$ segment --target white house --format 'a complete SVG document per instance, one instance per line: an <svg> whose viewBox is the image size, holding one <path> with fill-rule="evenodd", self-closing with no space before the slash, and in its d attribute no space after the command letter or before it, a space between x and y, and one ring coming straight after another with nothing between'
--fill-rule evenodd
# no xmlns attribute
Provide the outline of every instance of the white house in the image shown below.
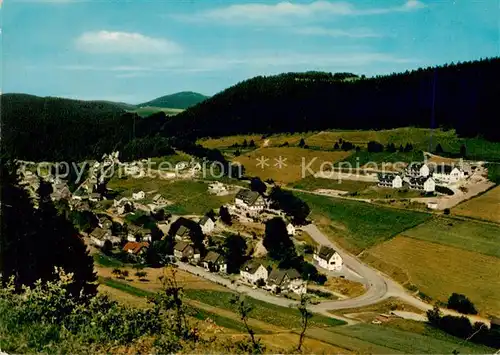
<svg viewBox="0 0 500 355"><path fill-rule="evenodd" d="M434 179L430 177L419 177L417 178L410 178L409 183L410 189L421 190L426 191L424 192L430 193L435 191L435 187L436 185Z"/></svg>
<svg viewBox="0 0 500 355"><path fill-rule="evenodd" d="M103 247L106 240L110 239L111 237L111 230L105 229L104 229L97 227L90 234L90 239L92 244L98 247Z"/></svg>
<svg viewBox="0 0 500 355"><path fill-rule="evenodd" d="M378 174L378 186L383 187L397 188L401 188L403 183L401 176L394 174Z"/></svg>
<svg viewBox="0 0 500 355"><path fill-rule="evenodd" d="M262 279L265 282L268 278L268 272L266 268L260 263L254 262L250 262L245 264L240 271L240 277L246 282L253 284L257 284L258 280Z"/></svg>
<svg viewBox="0 0 500 355"><path fill-rule="evenodd" d="M325 246L320 246L322 247L313 254L313 259L317 262L319 266L325 269L332 271L340 271L343 266L343 260L341 256L333 249L329 247Z"/></svg>
<svg viewBox="0 0 500 355"><path fill-rule="evenodd" d="M145 198L145 193L144 191L140 191L136 193L134 193L132 194L132 198L135 200L141 200Z"/></svg>
<svg viewBox="0 0 500 355"><path fill-rule="evenodd" d="M215 227L215 223L214 222L209 216L204 216L199 222L199 224L203 233L205 234L209 234L213 231Z"/></svg>
<svg viewBox="0 0 500 355"><path fill-rule="evenodd" d="M241 189L235 197L235 205L242 208L253 211L257 211L262 210L266 207L265 199L257 192L245 189Z"/></svg>
<svg viewBox="0 0 500 355"><path fill-rule="evenodd" d="M432 171L430 167L427 164L413 163L407 167L407 175L411 177L426 177L430 175Z"/></svg>
<svg viewBox="0 0 500 355"><path fill-rule="evenodd" d="M296 231L296 230L293 224L292 223L288 223L286 227L287 229L288 235L293 236L295 235Z"/></svg>
<svg viewBox="0 0 500 355"><path fill-rule="evenodd" d="M214 272L227 272L227 264L223 257L220 254L213 251L209 251L205 257L203 258L202 263L204 267L207 271Z"/></svg>
<svg viewBox="0 0 500 355"><path fill-rule="evenodd" d="M433 174L434 179L440 182L449 184L453 184L464 178L464 174L463 171L456 167L453 167L449 165L438 165L435 170Z"/></svg>
<svg viewBox="0 0 500 355"><path fill-rule="evenodd" d="M423 185L424 189L424 191L428 193L436 191L435 190L435 186L436 186L435 182L433 178L430 177L425 180Z"/></svg>
<svg viewBox="0 0 500 355"><path fill-rule="evenodd" d="M267 288L276 293L285 292L293 292L297 294L305 294L307 291L307 286L306 282L302 279L299 273L294 269L289 269L285 270L279 269L274 269L269 275L267 282Z"/></svg>

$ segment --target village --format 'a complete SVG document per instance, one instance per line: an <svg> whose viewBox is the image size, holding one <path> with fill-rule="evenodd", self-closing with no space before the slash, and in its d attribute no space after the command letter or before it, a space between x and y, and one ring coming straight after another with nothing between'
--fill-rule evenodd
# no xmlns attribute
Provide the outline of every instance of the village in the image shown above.
<svg viewBox="0 0 500 355"><path fill-rule="evenodd" d="M208 191L212 194L222 196L235 193L234 200L217 211L207 211L204 216L179 216L173 215L165 210L169 203L161 194L142 191L133 192L130 198L117 196L112 200L107 200L106 195L110 195L105 183L106 170L121 165L118 158L118 151L102 157L102 162L95 162L86 180L72 194L64 180L53 176L48 176L54 191L51 196L55 202L67 201L72 209L85 215L89 222L87 232L83 234L89 246L107 255L111 255L129 263L141 265L149 264L154 243L168 241L169 247L154 251L159 265L172 264L189 264L237 283L255 288L261 288L275 294L301 295L307 292L308 281L295 268L283 268L263 262L266 257L266 250L262 242L262 235L258 236L259 227L250 233L245 233L245 225L250 224L260 227L260 231L264 230L266 222L274 218L281 219L287 235L292 239L300 232L300 227L293 224L283 211L272 208L270 200L265 195L246 188L236 188L217 181L208 184ZM342 257L332 248L320 245L316 246L307 245L308 259L322 272L340 272L343 267ZM237 271L228 272L228 262L222 251L225 237L232 234L240 236L246 240L250 254L244 256L244 261ZM175 177L180 178L193 177L199 170L199 164L193 163L180 165L181 175L176 171ZM29 192L34 195L38 186L36 175L29 171L24 171L24 180ZM127 175L144 176L139 164L132 164L132 169L128 164L124 170ZM106 200L107 209L103 210L99 204ZM303 241L293 240L303 250ZM239 229L232 229L233 223L239 225Z"/></svg>

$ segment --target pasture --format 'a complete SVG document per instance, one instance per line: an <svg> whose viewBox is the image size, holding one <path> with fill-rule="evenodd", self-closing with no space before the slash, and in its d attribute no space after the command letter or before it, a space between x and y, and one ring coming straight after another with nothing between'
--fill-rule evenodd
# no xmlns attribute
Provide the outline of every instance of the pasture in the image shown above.
<svg viewBox="0 0 500 355"><path fill-rule="evenodd" d="M245 299L253 309L250 316L255 319L274 325L289 328L300 328L300 314L298 309L279 306L248 297ZM236 294L232 292L225 292L210 290L192 290L186 290L185 294L187 298L217 307L234 311L234 306L230 303ZM344 321L315 314L310 320L311 326L324 327L336 326L345 324Z"/></svg>
<svg viewBox="0 0 500 355"><path fill-rule="evenodd" d="M416 227L401 233L405 236L431 242L450 246L495 257L500 258L500 226L492 224L454 218L435 217L431 220Z"/></svg>
<svg viewBox="0 0 500 355"><path fill-rule="evenodd" d="M185 110L181 109L169 108L147 106L143 107L140 107L129 111L132 112L137 113L138 115L142 117L146 117L159 112L163 112L168 116L170 116L175 115Z"/></svg>
<svg viewBox="0 0 500 355"><path fill-rule="evenodd" d="M366 341L376 345L386 347L399 353L428 354L440 354L451 353L455 349L462 353L475 354L490 353L491 349L487 347L464 342L460 339L449 336L432 337L382 326L369 324L359 324L348 327L336 328L329 329L331 332L344 335Z"/></svg>
<svg viewBox="0 0 500 355"><path fill-rule="evenodd" d="M304 200L308 204L311 209L311 216L319 226L344 247L349 250L357 254L363 250L369 248L390 238L408 229L418 225L429 219L430 215L426 213L382 207L367 203L358 201L338 199L305 193L297 193L297 196Z"/></svg>
<svg viewBox="0 0 500 355"><path fill-rule="evenodd" d="M378 245L366 251L363 255L362 259L377 267L397 280L402 282L401 275L394 274L395 270L399 269L407 275L410 283L417 286L422 293L444 303L453 292L462 293L468 296L477 307L482 314L499 312L500 306L500 259L495 257L447 245L401 236L393 239ZM383 260L382 264L377 264L373 260Z"/></svg>
<svg viewBox="0 0 500 355"><path fill-rule="evenodd" d="M137 178L129 177L125 179L114 178L108 183L108 187L118 192L122 196L130 197L133 192L143 191L147 193L146 199L138 202L145 203L155 194L159 193L171 203L166 209L175 214L196 214L201 215L212 209L219 208L220 206L233 200L234 195L218 196L213 195L208 192L208 184L202 181L184 180L166 180L150 178Z"/></svg>
<svg viewBox="0 0 500 355"><path fill-rule="evenodd" d="M451 210L453 214L495 222L500 224L500 185L479 196L460 204Z"/></svg>
<svg viewBox="0 0 500 355"><path fill-rule="evenodd" d="M293 188L310 191L314 191L320 189L327 189L344 191L351 192L356 192L364 190L372 186L376 186L376 183L360 181L352 180L342 180L322 178L316 178L312 176L307 176L307 177L289 185Z"/></svg>
<svg viewBox="0 0 500 355"><path fill-rule="evenodd" d="M258 176L263 180L271 179L280 183L289 183L297 181L311 174L308 168L314 172L318 171L324 162L323 168L332 166L332 164L347 157L350 153L341 151L332 152L311 150L295 147L273 147L269 148L261 148L247 154L232 159L244 165L247 176ZM266 159L266 166L257 165L262 157ZM280 156L284 164L280 167L278 163Z"/></svg>

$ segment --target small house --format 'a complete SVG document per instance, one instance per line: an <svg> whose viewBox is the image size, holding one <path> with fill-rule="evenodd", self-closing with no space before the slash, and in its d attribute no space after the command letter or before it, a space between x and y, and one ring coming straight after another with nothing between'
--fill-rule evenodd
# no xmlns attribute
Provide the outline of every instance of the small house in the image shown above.
<svg viewBox="0 0 500 355"><path fill-rule="evenodd" d="M99 217L99 226L103 229L108 230L112 228L113 224L113 222L109 219L105 217L101 217L100 219Z"/></svg>
<svg viewBox="0 0 500 355"><path fill-rule="evenodd" d="M97 227L91 232L89 236L92 244L98 247L103 247L106 240L110 238L111 236L111 231Z"/></svg>
<svg viewBox="0 0 500 355"><path fill-rule="evenodd" d="M203 258L202 263L204 267L207 271L216 272L227 272L227 264L223 256L213 251L209 251L205 257Z"/></svg>
<svg viewBox="0 0 500 355"><path fill-rule="evenodd" d="M307 292L307 288L306 284L298 272L294 269L289 269L285 270L281 269L275 269L271 271L267 280L267 286L271 291L275 293L286 292L293 292L299 294L304 294Z"/></svg>
<svg viewBox="0 0 500 355"><path fill-rule="evenodd" d="M144 191L140 191L136 193L132 193L132 199L137 200L141 200L145 198L145 193Z"/></svg>
<svg viewBox="0 0 500 355"><path fill-rule="evenodd" d="M185 258L189 259L188 260L193 258L195 253L195 251L193 247L187 242L183 241L178 241L174 246L174 256L179 259Z"/></svg>
<svg viewBox="0 0 500 355"><path fill-rule="evenodd" d="M266 203L263 197L257 192L246 189L242 189L236 194L235 199L235 205L238 207L253 211L257 211L262 210L266 207Z"/></svg>
<svg viewBox="0 0 500 355"><path fill-rule="evenodd" d="M214 230L215 226L213 219L206 215L199 221L199 224L203 233L205 234L209 234Z"/></svg>
<svg viewBox="0 0 500 355"><path fill-rule="evenodd" d="M435 209L434 210L438 208L438 203L436 202L428 202L427 204L427 208L431 209Z"/></svg>
<svg viewBox="0 0 500 355"><path fill-rule="evenodd" d="M157 194L153 197L153 201L156 205L160 206L164 206L168 204L168 202L161 194Z"/></svg>
<svg viewBox="0 0 500 355"><path fill-rule="evenodd" d="M288 223L287 226L286 225L288 235L293 236L295 235L296 231L295 227L292 223Z"/></svg>
<svg viewBox="0 0 500 355"><path fill-rule="evenodd" d="M394 174L378 174L378 186L382 187L397 188L401 188L403 183L401 176Z"/></svg>
<svg viewBox="0 0 500 355"><path fill-rule="evenodd" d="M261 263L253 262L249 262L242 267L240 271L240 276L243 281L253 284L257 284L258 280L263 280L264 283L268 278L268 271Z"/></svg>
<svg viewBox="0 0 500 355"><path fill-rule="evenodd" d="M123 251L133 255L135 256L139 256L145 253L146 252L148 247L149 247L149 243L147 242L127 242L123 248Z"/></svg>
<svg viewBox="0 0 500 355"><path fill-rule="evenodd" d="M340 271L343 266L343 260L341 256L334 249L327 246L321 246L313 255L313 260L317 262L320 267L332 271Z"/></svg>
<svg viewBox="0 0 500 355"><path fill-rule="evenodd" d="M89 200L95 202L101 201L102 199L102 195L99 193L94 192L89 195Z"/></svg>

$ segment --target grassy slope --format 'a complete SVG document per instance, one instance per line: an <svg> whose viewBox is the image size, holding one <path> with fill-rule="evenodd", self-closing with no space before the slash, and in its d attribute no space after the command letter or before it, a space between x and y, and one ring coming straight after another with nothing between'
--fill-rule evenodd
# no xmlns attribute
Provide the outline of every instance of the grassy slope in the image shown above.
<svg viewBox="0 0 500 355"><path fill-rule="evenodd" d="M163 112L167 115L170 116L175 115L179 113L184 111L183 109L169 108L158 107L152 106L146 106L144 107L140 107L129 110L130 112L134 112L138 114L138 115L142 117L146 117L155 113L159 112Z"/></svg>
<svg viewBox="0 0 500 355"><path fill-rule="evenodd" d="M247 135L231 136L212 139L203 139L198 142L209 148L222 148L227 147L234 143L242 143L245 138L249 142L252 138L259 147L267 139L270 147L278 146L286 141L291 145L297 145L301 138L305 139L306 144L315 149L332 149L335 143L341 138L357 145L364 149L369 141L376 141L383 144L394 143L397 147L411 143L415 150L434 151L437 144L441 144L445 152L459 153L461 144L466 144L469 159L490 160L500 160L500 142L492 142L479 138L458 138L454 130L445 131L438 129L433 130L422 128L405 127L390 130L334 131L313 132L273 135L264 139L261 135ZM412 154L392 154L382 153L371 157L361 154L360 161L375 158L378 162L383 159L408 161Z"/></svg>
<svg viewBox="0 0 500 355"><path fill-rule="evenodd" d="M466 294L479 309L483 313L498 312L500 305L500 259L490 256L445 245L402 236L399 236L391 240L376 246L363 254L363 259L399 281L404 282L404 274L408 277L408 282L415 285L425 294L435 299L446 301L453 292Z"/></svg>
<svg viewBox="0 0 500 355"><path fill-rule="evenodd" d="M268 323L289 328L300 328L300 315L297 309L283 307L275 305L251 298L247 296L246 300L253 308L251 313L251 317ZM235 294L231 292L225 292L209 290L193 290L186 290L186 297L192 299L217 307L234 310L234 306L230 302ZM319 315L314 315L310 321L313 326L335 326L345 324L343 321Z"/></svg>
<svg viewBox="0 0 500 355"><path fill-rule="evenodd" d="M370 324L359 324L346 328L344 327L336 329L334 327L331 331L364 340L369 342L375 344L390 348L403 353L425 354L432 353L451 353L454 349L464 353L489 353L492 349L486 347L468 343L464 345L461 339L450 337L443 337L440 339L413 333Z"/></svg>
<svg viewBox="0 0 500 355"><path fill-rule="evenodd" d="M371 186L376 186L376 183L367 182L351 180L345 180L339 181L335 179L315 178L311 175L292 184L291 183L291 187L298 189L312 191L319 189L328 189L346 191L351 192L355 192L363 190Z"/></svg>
<svg viewBox="0 0 500 355"><path fill-rule="evenodd" d="M500 224L500 186L498 186L485 193L461 204L452 209L452 213L454 214L492 221Z"/></svg>
<svg viewBox="0 0 500 355"><path fill-rule="evenodd" d="M149 192L154 191L163 194L161 195L173 204L167 207L172 213L181 214L203 214L211 209L218 208L222 205L232 200L235 197L231 195L225 196L216 196L208 193L208 184L203 182L188 180L173 181L149 178L135 179L134 178L122 179L114 178L109 182L108 186L113 189L119 191L121 196L131 196L132 192L141 191Z"/></svg>
<svg viewBox="0 0 500 355"><path fill-rule="evenodd" d="M431 215L425 213L395 209L377 206L371 204L355 201L344 200L304 193L299 193L298 196L308 203L312 212L312 217L324 227L328 228L331 233L335 235L340 243L349 250L357 253L365 249L387 240L405 230L426 221Z"/></svg>
<svg viewBox="0 0 500 355"><path fill-rule="evenodd" d="M413 238L454 247L500 258L500 226L467 220L456 219L452 218L444 218L438 217L431 220L412 229L405 231L403 235Z"/></svg>
<svg viewBox="0 0 500 355"><path fill-rule="evenodd" d="M318 170L324 161L326 166L330 166L335 162L343 159L351 153L339 151L335 152L316 151L294 147L284 147L280 148L274 147L270 148L260 148L248 154L242 155L233 159L244 165L248 176L258 176L265 180L269 178L280 182L287 183L297 181L311 174L307 169L308 165L314 172ZM264 168L257 166L258 160L262 157L268 159L267 164ZM280 167L276 165L277 161L275 161L281 157L286 166Z"/></svg>

